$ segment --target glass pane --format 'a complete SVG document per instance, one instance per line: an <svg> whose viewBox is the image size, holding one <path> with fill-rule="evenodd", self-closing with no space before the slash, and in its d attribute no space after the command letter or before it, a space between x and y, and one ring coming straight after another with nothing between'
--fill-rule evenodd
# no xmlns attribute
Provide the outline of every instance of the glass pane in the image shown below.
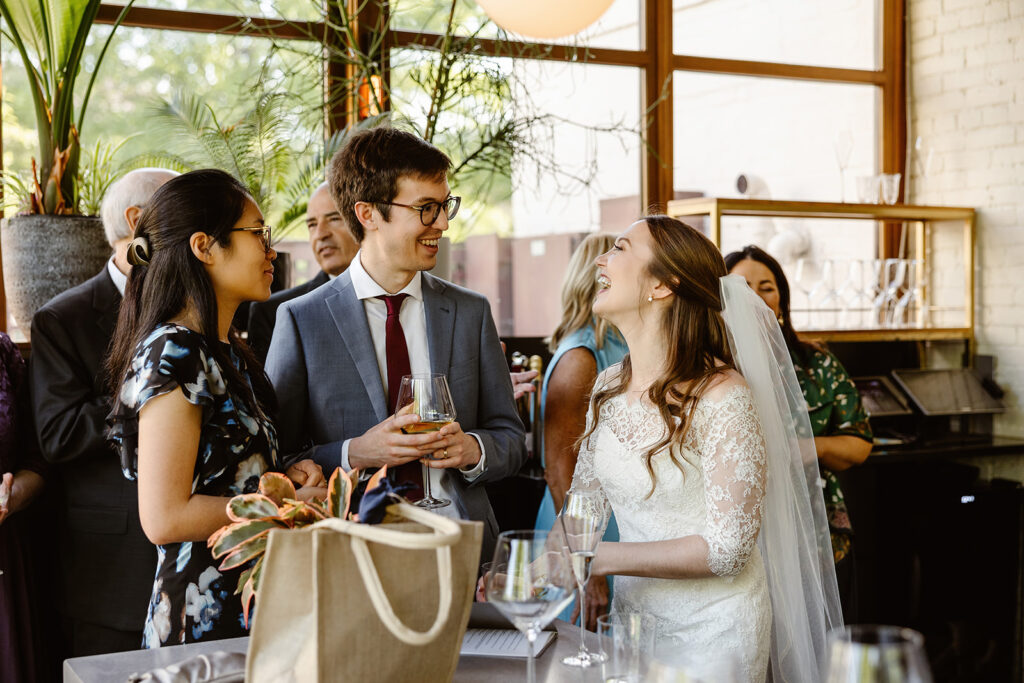
<svg viewBox="0 0 1024 683"><path fill-rule="evenodd" d="M314 0L136 0L135 6L192 11L255 17L275 17L305 20L318 20L322 18L321 2Z"/></svg>
<svg viewBox="0 0 1024 683"><path fill-rule="evenodd" d="M673 49L676 54L698 56L863 69L879 68L880 22L880 2L876 0L849 0L845 2L809 2L805 0L717 0L713 3L702 0L673 0Z"/></svg>
<svg viewBox="0 0 1024 683"><path fill-rule="evenodd" d="M876 87L675 72L674 77L674 188L685 196L732 197L745 196L779 200L856 201L856 178L876 174L879 133L876 118L878 92ZM872 222L776 218L725 218L722 222L722 248L724 253L752 243L767 249L788 267L799 258L813 258L817 265L831 258L868 259L875 257L875 230ZM693 219L693 223L703 227L706 221ZM845 164L841 175L839 159Z"/></svg>
<svg viewBox="0 0 1024 683"><path fill-rule="evenodd" d="M288 40L287 51L276 51L267 39L121 27L110 46L92 92L82 131L83 161L97 145L123 145L117 153L111 170L137 156L158 152L184 154L184 147L158 126L152 113L164 98L170 98L179 90L200 96L214 112L222 128L237 123L256 102L255 85L260 82L268 93L286 87L290 92L283 115L288 119L289 144L298 151L323 139L322 117L319 113L320 89L307 85L318 80L299 68L319 54L315 44ZM30 167L30 159L37 155L34 117L25 72L10 43L4 41L4 67L4 169L22 172ZM83 93L97 56L110 31L110 26L96 26L91 34L76 92ZM295 169L304 157L296 154Z"/></svg>
<svg viewBox="0 0 1024 683"><path fill-rule="evenodd" d="M545 117L533 132L535 144L546 154L542 163L520 156L515 167L513 187L514 232L519 237L559 233L621 230L639 215L642 144L639 134L641 70L633 68L531 61L517 63L517 69L535 106ZM589 179L589 185L580 184L576 179Z"/></svg>
<svg viewBox="0 0 1024 683"><path fill-rule="evenodd" d="M495 132L514 140L512 157L492 160L491 165L473 175L458 170L452 182L454 192L463 195L462 208L446 234L454 242L447 274L452 281L488 295L500 333L524 336L548 336L557 324L561 313L558 292L572 249L583 234L599 230L619 232L640 214L640 166L642 146L637 130L640 114L640 70L631 68L486 58L465 67L491 73L492 80L462 88L463 96L446 104L432 141L451 155L457 167L472 156L483 133ZM430 106L430 79L423 69L430 53L416 50L393 50L392 103L421 135ZM506 90L493 97L493 85L501 83Z"/></svg>
<svg viewBox="0 0 1024 683"><path fill-rule="evenodd" d="M699 192L706 196L738 196L737 183L740 174L752 178L748 191L772 198L824 201L855 201L856 176L876 174L879 133L876 117L878 89L873 86L820 83L802 81L675 72L674 77L674 174L676 191ZM841 184L840 159L844 164Z"/></svg>
<svg viewBox="0 0 1024 683"><path fill-rule="evenodd" d="M616 0L609 9L592 25L583 30L580 34L552 41L557 44L633 50L640 49L640 0ZM394 0L391 4L393 15L393 27L397 29L441 33L445 30L451 8L451 0ZM455 25L461 27L456 33L468 34L479 30L479 37L494 38L498 36L498 29L478 4L456 0ZM508 37L517 40L521 38L513 34Z"/></svg>

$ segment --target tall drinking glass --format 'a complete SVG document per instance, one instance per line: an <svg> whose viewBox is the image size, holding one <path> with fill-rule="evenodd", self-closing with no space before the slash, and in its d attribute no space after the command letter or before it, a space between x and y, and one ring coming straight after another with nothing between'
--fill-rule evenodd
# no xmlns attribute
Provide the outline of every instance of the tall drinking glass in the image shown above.
<svg viewBox="0 0 1024 683"><path fill-rule="evenodd" d="M932 683L932 677L923 648L923 636L918 632L910 629L892 626L866 625L852 625L829 632L828 665L826 683Z"/></svg>
<svg viewBox="0 0 1024 683"><path fill-rule="evenodd" d="M411 413L420 416L420 421L404 427L402 431L407 434L417 434L437 431L456 420L456 413L446 377L442 374L423 373L403 376L396 403L400 409L412 403ZM432 497L430 482L430 469L421 459L424 497L413 504L423 508L433 509L450 505L450 500Z"/></svg>
<svg viewBox="0 0 1024 683"><path fill-rule="evenodd" d="M498 538L490 570L485 576L485 593L488 601L495 605L528 639L528 664L527 675L529 683L536 683L534 643L541 630L569 605L573 597L574 582L567 554L561 544L548 544L548 532L536 530L503 531Z"/></svg>
<svg viewBox="0 0 1024 683"><path fill-rule="evenodd" d="M569 491L566 495L562 510L556 523L564 535L564 542L570 557L578 594L581 614L580 647L577 654L563 658L563 664L578 667L588 667L602 661L603 654L589 652L585 647L586 623L586 585L590 577L591 567L597 546L601 542L610 517L609 505L603 493L596 491Z"/></svg>

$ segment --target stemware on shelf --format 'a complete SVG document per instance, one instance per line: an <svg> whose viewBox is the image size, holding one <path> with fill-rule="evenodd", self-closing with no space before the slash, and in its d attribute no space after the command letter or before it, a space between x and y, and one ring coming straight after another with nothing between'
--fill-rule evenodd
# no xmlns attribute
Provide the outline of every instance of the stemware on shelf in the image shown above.
<svg viewBox="0 0 1024 683"><path fill-rule="evenodd" d="M896 327L894 318L896 305L902 293L907 271L907 259L891 258L885 260L886 280L887 284L883 295L884 327Z"/></svg>
<svg viewBox="0 0 1024 683"><path fill-rule="evenodd" d="M906 271L904 291L895 304L892 320L893 327L907 327L912 326L919 322L918 317L919 307L921 303L921 289L920 278L921 262L917 260L908 260L905 265Z"/></svg>
<svg viewBox="0 0 1024 683"><path fill-rule="evenodd" d="M534 643L541 630L572 602L575 583L568 555L562 543L548 543L548 532L537 530L518 530L502 532L498 538L490 570L485 576L485 592L487 600L506 616L528 639L527 680L531 683L536 682L534 651Z"/></svg>
<svg viewBox="0 0 1024 683"><path fill-rule="evenodd" d="M412 403L412 414L420 416L420 421L406 427L402 431L407 434L417 434L437 431L456 420L456 413L446 376L442 374L430 373L403 375L396 404L402 408ZM413 504L428 509L433 509L450 505L450 500L432 497L430 480L430 468L421 460L423 484L423 498Z"/></svg>
<svg viewBox="0 0 1024 683"><path fill-rule="evenodd" d="M842 130L838 132L833 145L836 161L839 168L841 189L840 198L840 202L845 202L845 172L849 162L853 147L853 136L851 131L847 130Z"/></svg>
<svg viewBox="0 0 1024 683"><path fill-rule="evenodd" d="M586 585L590 577L591 566L597 546L601 542L610 517L610 510L605 496L600 491L578 491L572 490L567 493L556 525L564 536L564 542L571 561L579 600L581 620L579 652L561 659L563 664L576 667L588 667L603 660L602 653L588 651L585 644L586 628Z"/></svg>
<svg viewBox="0 0 1024 683"><path fill-rule="evenodd" d="M870 316L870 323L872 327L880 327L884 325L885 311L885 294L888 284L888 272L886 266L886 259L876 258L871 261L873 277L873 298Z"/></svg>
<svg viewBox="0 0 1024 683"><path fill-rule="evenodd" d="M825 683L932 683L933 679L928 664L923 645L924 640L920 633L907 628L875 625L853 625L831 631L828 636L828 664Z"/></svg>
<svg viewBox="0 0 1024 683"><path fill-rule="evenodd" d="M880 180L878 175L869 175L867 176L858 176L856 180L858 201L865 204L872 203L878 203L880 194Z"/></svg>
<svg viewBox="0 0 1024 683"><path fill-rule="evenodd" d="M793 320L793 324L799 329L804 329L812 327L812 309L810 295L818 281L815 272L814 261L810 258L799 258L796 263L793 280L795 287L803 294L802 311L803 315L801 321ZM795 309L791 301L791 316Z"/></svg>
<svg viewBox="0 0 1024 683"><path fill-rule="evenodd" d="M899 197L901 173L884 173L879 176L880 190L880 195L883 202L888 205L893 205L897 203Z"/></svg>
<svg viewBox="0 0 1024 683"><path fill-rule="evenodd" d="M841 301L837 292L836 281L835 264L833 260L827 259L822 262L821 273L821 278L810 293L810 301L817 320L817 329L835 329L838 323L839 313L841 306Z"/></svg>
<svg viewBox="0 0 1024 683"><path fill-rule="evenodd" d="M840 328L861 329L869 325L869 318L874 296L874 286L872 264L870 260L853 259L849 262L846 282L840 289L840 293L844 300L844 304L840 322Z"/></svg>

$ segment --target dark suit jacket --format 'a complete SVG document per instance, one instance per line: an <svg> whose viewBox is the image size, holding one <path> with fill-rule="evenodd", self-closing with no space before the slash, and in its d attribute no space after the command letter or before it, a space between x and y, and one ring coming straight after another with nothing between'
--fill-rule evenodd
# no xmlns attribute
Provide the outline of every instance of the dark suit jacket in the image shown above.
<svg viewBox="0 0 1024 683"><path fill-rule="evenodd" d="M142 632L153 584L157 555L155 548L144 535L139 519L137 485L123 476L118 455L105 439L105 419L111 407L102 366L116 323L121 298L105 267L98 275L50 300L33 316L31 337L30 388L38 438L43 457L54 464L62 482L63 522L60 558L65 587L64 608L70 617L114 629Z"/></svg>
<svg viewBox="0 0 1024 683"><path fill-rule="evenodd" d="M254 302L250 305L248 324L248 343L261 362L265 365L272 337L277 310L280 305L314 290L330 280L329 276L325 271L320 271L317 276L307 282L283 291L274 293L269 299L263 302Z"/></svg>
<svg viewBox="0 0 1024 683"><path fill-rule="evenodd" d="M387 401L363 305L355 293L348 270L333 281L280 307L266 369L277 393L280 407L278 425L280 452L314 458L328 475L339 465L343 441L360 435L389 416ZM464 517L485 523L483 556L490 554L498 528L483 485L516 474L525 459L524 429L516 411L509 374L487 300L480 295L423 272L422 289L431 371L447 375L462 430L476 434L484 445L487 463L483 472L470 483L458 471L446 470L456 505Z"/></svg>

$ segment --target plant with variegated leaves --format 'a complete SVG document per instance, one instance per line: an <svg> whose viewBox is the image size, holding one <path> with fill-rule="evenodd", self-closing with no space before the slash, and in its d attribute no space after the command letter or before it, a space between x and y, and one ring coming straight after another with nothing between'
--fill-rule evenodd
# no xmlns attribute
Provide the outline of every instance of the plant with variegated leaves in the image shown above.
<svg viewBox="0 0 1024 683"><path fill-rule="evenodd" d="M354 480L358 480L358 469L348 473L338 467L329 479L326 501L298 501L293 483L284 474L269 472L262 475L257 492L235 496L227 503L227 512L232 522L213 533L207 542L215 559L224 558L218 568L222 571L234 569L249 565L240 575L235 594L240 593L246 627L252 602L258 593L261 573L270 531L276 529L294 529L303 527L331 517L358 521L358 515L349 511ZM386 467L381 469L367 482L367 493L386 481Z"/></svg>

